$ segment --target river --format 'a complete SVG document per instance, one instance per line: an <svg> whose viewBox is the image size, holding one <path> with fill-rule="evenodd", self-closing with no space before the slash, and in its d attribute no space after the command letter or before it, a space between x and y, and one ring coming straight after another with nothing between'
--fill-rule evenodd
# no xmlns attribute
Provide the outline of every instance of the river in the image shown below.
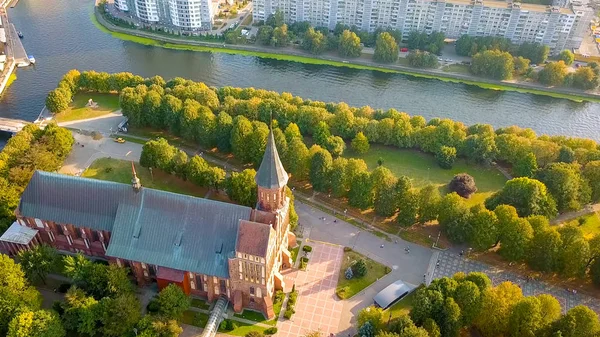
<svg viewBox="0 0 600 337"><path fill-rule="evenodd" d="M305 98L326 101L343 101L356 106L369 105L375 108L394 108L412 114L422 115L427 118L442 117L459 120L467 124L488 123L496 127L515 125L533 128L537 133L558 134L591 138L600 141L600 103L578 103L566 100L513 92L487 90L465 85L392 74L327 66L320 66L226 54L178 51L140 45L120 40L98 30L91 22L93 0L20 0L16 8L8 9L11 20L25 35L23 42L28 53L35 56L37 63L35 67L18 70L18 78L0 99L0 116L34 120L42 109L47 92L55 87L62 75L70 69L91 70L111 72L127 71L147 77L158 74L167 79L178 76L204 82L213 86L255 87L278 91L286 91Z"/></svg>

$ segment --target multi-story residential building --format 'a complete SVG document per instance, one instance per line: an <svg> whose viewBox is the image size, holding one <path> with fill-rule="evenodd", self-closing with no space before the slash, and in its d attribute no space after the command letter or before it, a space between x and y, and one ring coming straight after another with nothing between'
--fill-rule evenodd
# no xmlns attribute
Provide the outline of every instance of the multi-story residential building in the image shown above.
<svg viewBox="0 0 600 337"><path fill-rule="evenodd" d="M224 296L232 303L236 312L249 308L261 311L269 318L274 317L272 298L276 289L283 289L286 285L280 271L293 266L288 246L296 246L294 234L289 231L290 200L285 191L288 178L278 155L274 139L271 132L262 162L255 178L258 188L258 201L255 209L244 206L183 195L142 187L133 169L132 186L124 184L36 171L22 195L16 214L18 219L0 239L0 250L12 254L43 242L53 246L60 250L106 258L112 263L130 268L140 285L155 281L161 289L170 284L177 284L187 293L206 297L211 301Z"/></svg>
<svg viewBox="0 0 600 337"><path fill-rule="evenodd" d="M410 31L423 31L429 33L435 31L443 32L448 38L458 38L465 34L476 36L499 36L508 38L514 43L537 42L549 45L552 51L557 52L563 49L579 47L593 14L591 9L577 3L557 0L557 6L546 6L507 1L484 0L254 0L254 21L264 20L278 9L282 10L287 22L308 21L315 26L326 26L332 30L338 22L371 32L379 27L397 29L407 36Z"/></svg>
<svg viewBox="0 0 600 337"><path fill-rule="evenodd" d="M115 0L114 5L116 9L132 14L144 23L157 24L184 32L191 32L211 29L214 19L216 7L212 0Z"/></svg>

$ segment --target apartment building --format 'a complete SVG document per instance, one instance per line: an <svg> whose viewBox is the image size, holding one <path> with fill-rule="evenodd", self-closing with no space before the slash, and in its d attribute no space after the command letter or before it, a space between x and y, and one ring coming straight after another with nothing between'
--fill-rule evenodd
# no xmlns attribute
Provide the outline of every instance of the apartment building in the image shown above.
<svg viewBox="0 0 600 337"><path fill-rule="evenodd" d="M114 4L115 8L121 11L130 13L145 23L163 25L166 27L186 32L191 32L211 29L213 23L216 10L212 0L115 0Z"/></svg>
<svg viewBox="0 0 600 337"><path fill-rule="evenodd" d="M571 3L566 0L556 0L559 5L550 6L527 4L509 1L484 0L254 0L254 21L264 20L279 8L283 11L286 21L290 22L301 21L308 21L315 26L326 26L332 30L338 22L356 27L366 31L373 31L379 27L398 29L406 35L412 31L423 31L428 32L441 31L449 38L457 38L465 34L476 36L499 36L509 38L513 43L538 42L549 46L554 53L563 49L579 47L589 23L593 16L593 10L577 2Z"/></svg>

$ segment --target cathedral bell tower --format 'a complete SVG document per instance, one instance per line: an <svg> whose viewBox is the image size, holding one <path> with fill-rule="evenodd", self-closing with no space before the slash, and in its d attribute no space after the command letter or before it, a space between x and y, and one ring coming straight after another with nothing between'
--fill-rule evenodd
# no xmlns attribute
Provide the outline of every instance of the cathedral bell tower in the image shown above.
<svg viewBox="0 0 600 337"><path fill-rule="evenodd" d="M286 195L285 188L288 181L288 175L283 166L279 157L276 147L273 133L271 128L267 141L265 152L260 166L256 174L255 179L258 190L258 196L257 209L269 212L273 212L279 209L283 206L286 199Z"/></svg>

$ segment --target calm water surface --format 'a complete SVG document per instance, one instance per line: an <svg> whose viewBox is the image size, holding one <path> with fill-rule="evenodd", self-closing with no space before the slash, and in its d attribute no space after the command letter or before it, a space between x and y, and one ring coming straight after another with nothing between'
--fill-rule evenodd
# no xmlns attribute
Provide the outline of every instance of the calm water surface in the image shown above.
<svg viewBox="0 0 600 337"><path fill-rule="evenodd" d="M288 92L307 98L325 101L345 101L355 106L369 105L375 108L394 108L412 114L420 114L427 118L446 117L462 121L467 124L486 123L499 127L515 124L532 128L539 133L562 134L600 140L600 103L580 103L534 95L486 90L469 86L370 71L311 65L225 54L176 51L144 46L116 39L98 30L91 22L93 0L20 0L17 7L8 11L13 22L25 35L23 42L28 53L35 56L37 63L35 67L18 70L18 79L0 98L0 116L34 120L43 106L46 93L55 87L62 75L70 69L91 70L111 72L127 71L144 76L160 75L167 79L178 76L205 82L210 85L221 86L255 87Z"/></svg>

